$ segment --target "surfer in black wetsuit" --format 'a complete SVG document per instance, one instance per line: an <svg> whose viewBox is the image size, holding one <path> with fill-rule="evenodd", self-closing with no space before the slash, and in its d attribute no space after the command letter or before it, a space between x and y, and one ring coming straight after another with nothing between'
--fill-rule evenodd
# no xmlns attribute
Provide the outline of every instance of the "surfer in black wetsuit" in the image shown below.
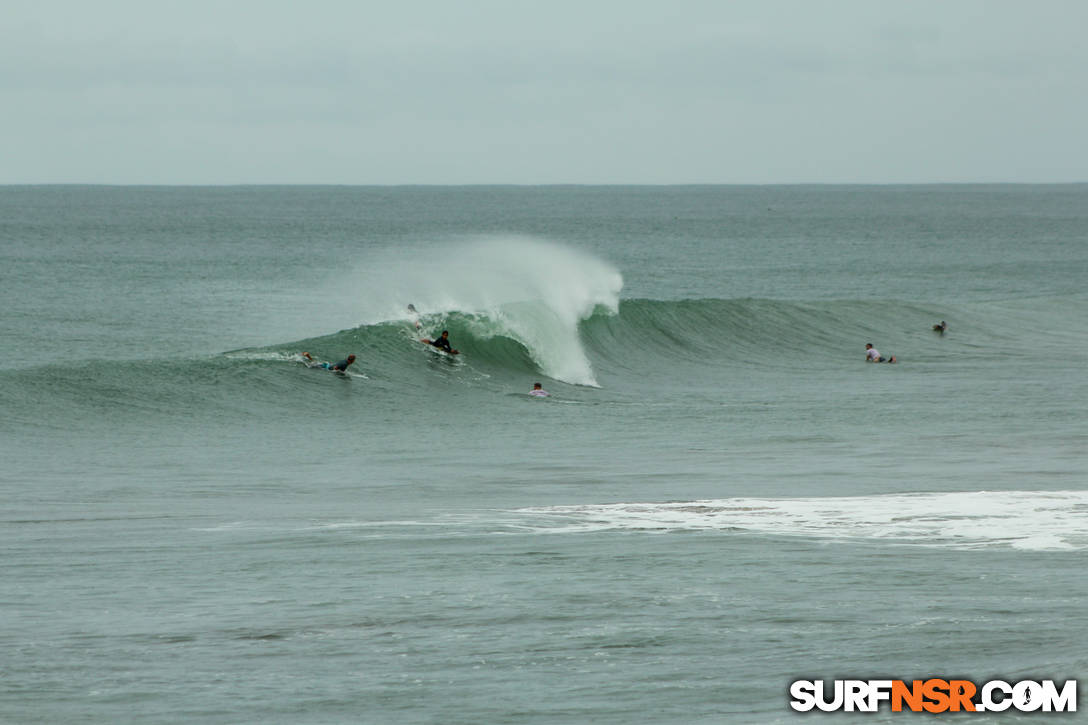
<svg viewBox="0 0 1088 725"><path fill-rule="evenodd" d="M447 330L443 330L441 336L430 343L433 346L441 349L449 353L453 354L453 350L448 338L449 334Z"/></svg>
<svg viewBox="0 0 1088 725"><path fill-rule="evenodd" d="M439 338L432 340L428 338L422 338L421 342L430 345L446 352L451 355L458 355L459 351L452 348L448 336L448 331L444 330Z"/></svg>
<svg viewBox="0 0 1088 725"><path fill-rule="evenodd" d="M340 361L329 367L329 370L334 371L342 372L346 371L349 366L354 363L356 358L354 354L349 354L345 359Z"/></svg>
<svg viewBox="0 0 1088 725"><path fill-rule="evenodd" d="M356 359L354 354L349 354L345 359L333 364L326 362L321 362L315 361L309 352L301 352L303 360L307 367L314 368L319 368L332 371L344 372Z"/></svg>

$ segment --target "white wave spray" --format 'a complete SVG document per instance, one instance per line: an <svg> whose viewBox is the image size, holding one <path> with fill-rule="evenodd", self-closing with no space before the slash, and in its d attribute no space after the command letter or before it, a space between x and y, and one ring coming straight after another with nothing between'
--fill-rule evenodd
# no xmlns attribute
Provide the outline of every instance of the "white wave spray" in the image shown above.
<svg viewBox="0 0 1088 725"><path fill-rule="evenodd" d="M617 313L623 281L620 273L611 265L587 253L555 243L517 236L495 237L387 252L350 274L350 289L344 289L345 300L350 293L351 303L341 307L355 315L350 326L405 319L407 304L412 303L426 321L454 312L470 316L470 330L476 337L508 336L520 342L545 375L571 384L598 385L580 339L578 325L600 306Z"/></svg>

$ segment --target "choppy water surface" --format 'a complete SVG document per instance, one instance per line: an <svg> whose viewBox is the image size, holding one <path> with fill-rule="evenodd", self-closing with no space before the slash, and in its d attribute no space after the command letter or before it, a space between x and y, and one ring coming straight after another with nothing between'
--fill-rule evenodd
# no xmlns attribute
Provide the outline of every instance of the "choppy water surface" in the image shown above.
<svg viewBox="0 0 1088 725"><path fill-rule="evenodd" d="M1088 187L926 187L165 188L9 187L0 189L0 397L2 596L0 718L16 722L394 722L398 723L771 722L793 720L786 692L793 678L962 676L972 679L1076 678L1085 671L1088 432ZM323 361L359 356L348 376L306 367L301 351ZM446 329L461 355L448 357L418 342ZM900 364L864 364L866 341ZM540 401L525 394L537 380L553 395Z"/></svg>

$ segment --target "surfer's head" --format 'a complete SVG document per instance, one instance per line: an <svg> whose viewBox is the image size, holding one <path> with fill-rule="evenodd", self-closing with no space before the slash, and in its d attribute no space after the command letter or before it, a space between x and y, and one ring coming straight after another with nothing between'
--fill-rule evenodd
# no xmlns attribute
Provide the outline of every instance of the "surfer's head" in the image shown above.
<svg viewBox="0 0 1088 725"><path fill-rule="evenodd" d="M872 348L874 346L870 343L866 343L865 347L867 350Z"/></svg>
<svg viewBox="0 0 1088 725"><path fill-rule="evenodd" d="M441 334L441 335L443 338L447 338L449 334L448 331L449 330L443 330Z"/></svg>
<svg viewBox="0 0 1088 725"><path fill-rule="evenodd" d="M542 385L540 382L536 382L535 384L534 382L534 389L542 389Z"/></svg>
<svg viewBox="0 0 1088 725"><path fill-rule="evenodd" d="M346 359L350 362L354 362L354 361L357 357L353 354L349 354Z"/></svg>

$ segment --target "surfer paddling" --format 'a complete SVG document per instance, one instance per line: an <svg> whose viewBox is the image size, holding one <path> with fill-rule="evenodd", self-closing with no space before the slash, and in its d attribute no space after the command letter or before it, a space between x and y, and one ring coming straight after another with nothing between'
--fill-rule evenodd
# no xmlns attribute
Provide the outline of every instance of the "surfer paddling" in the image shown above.
<svg viewBox="0 0 1088 725"><path fill-rule="evenodd" d="M355 354L349 354L345 359L333 364L326 362L319 362L315 361L309 352L302 352L302 356L306 362L307 367L318 368L324 369L336 372L345 372L349 366L355 362L356 358Z"/></svg>
<svg viewBox="0 0 1088 725"><path fill-rule="evenodd" d="M443 330L440 337L432 341L428 338L424 338L420 341L440 349L452 355L460 354L458 350L452 348L449 338L448 330Z"/></svg>
<svg viewBox="0 0 1088 725"><path fill-rule="evenodd" d="M936 324L932 326L933 331L938 331L942 336L947 329L947 323L942 320L940 324Z"/></svg>
<svg viewBox="0 0 1088 725"><path fill-rule="evenodd" d="M879 363L883 362L890 363L896 363L897 361L894 355L887 358L882 357L877 349L876 350L870 342L865 345L866 351L866 362L874 362Z"/></svg>
<svg viewBox="0 0 1088 725"><path fill-rule="evenodd" d="M349 354L346 358L329 367L330 370L340 372L345 372L349 366L355 362L356 356L353 354Z"/></svg>

